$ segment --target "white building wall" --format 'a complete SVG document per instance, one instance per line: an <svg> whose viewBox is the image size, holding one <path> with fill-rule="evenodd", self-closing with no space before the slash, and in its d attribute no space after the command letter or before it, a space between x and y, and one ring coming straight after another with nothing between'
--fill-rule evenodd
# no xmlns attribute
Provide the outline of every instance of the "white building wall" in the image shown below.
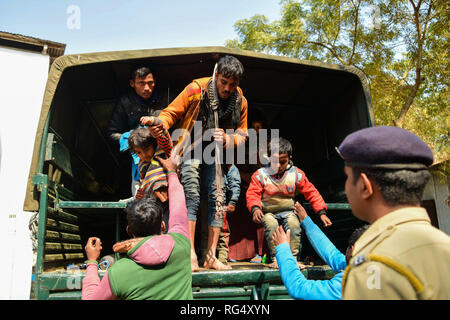
<svg viewBox="0 0 450 320"><path fill-rule="evenodd" d="M443 231L450 235L450 208L449 181L448 177L446 179L436 173L432 173L432 177L426 187L424 193L423 200L435 200L436 209L439 227Z"/></svg>
<svg viewBox="0 0 450 320"><path fill-rule="evenodd" d="M0 47L0 137L1 141L0 180L0 241L3 245L2 256L0 267L0 299L29 299L30 295L33 259L32 247L28 223L32 213L23 211L23 207L29 170L31 163L35 137L49 68L49 56L40 54L2 47Z"/></svg>

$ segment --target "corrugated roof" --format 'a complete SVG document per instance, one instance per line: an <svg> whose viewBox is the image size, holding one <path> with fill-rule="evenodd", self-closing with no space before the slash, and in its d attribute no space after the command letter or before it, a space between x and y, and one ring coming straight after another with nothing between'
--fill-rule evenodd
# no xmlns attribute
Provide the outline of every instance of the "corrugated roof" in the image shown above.
<svg viewBox="0 0 450 320"><path fill-rule="evenodd" d="M3 31L0 31L0 45L11 47L20 48L25 50L40 51L44 54L48 54L50 57L51 64L57 57L64 55L66 44L37 38L34 37L11 33Z"/></svg>

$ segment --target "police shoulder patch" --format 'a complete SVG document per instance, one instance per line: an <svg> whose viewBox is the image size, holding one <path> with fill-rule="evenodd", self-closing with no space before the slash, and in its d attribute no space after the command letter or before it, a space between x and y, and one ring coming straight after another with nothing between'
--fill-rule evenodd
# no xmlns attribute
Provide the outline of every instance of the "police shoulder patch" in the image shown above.
<svg viewBox="0 0 450 320"><path fill-rule="evenodd" d="M365 262L366 260L364 255L359 255L355 257L353 264L355 266L357 266Z"/></svg>

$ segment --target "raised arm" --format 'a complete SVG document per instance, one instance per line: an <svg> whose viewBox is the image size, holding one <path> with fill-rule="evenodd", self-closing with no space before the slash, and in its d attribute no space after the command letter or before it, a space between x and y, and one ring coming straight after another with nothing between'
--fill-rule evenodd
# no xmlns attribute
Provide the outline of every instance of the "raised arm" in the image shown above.
<svg viewBox="0 0 450 320"><path fill-rule="evenodd" d="M334 277L330 280L325 280L321 281L317 280L307 280L298 267L296 260L292 254L289 243L290 235L290 229L285 234L283 227L279 226L273 234L272 238L276 245L276 256L282 280L285 285L289 295L295 299L312 300L336 300L341 298L341 283L342 273Z"/></svg>
<svg viewBox="0 0 450 320"><path fill-rule="evenodd" d="M345 255L341 253L312 220L309 216L302 221L301 225L305 230L307 236L310 242L314 249L320 256L336 273L344 270L347 264L345 259Z"/></svg>
<svg viewBox="0 0 450 320"><path fill-rule="evenodd" d="M171 139L170 134L166 128L164 126L162 132L157 138L157 143L160 149L164 150L165 153L167 158L170 158L173 147L173 144Z"/></svg>
<svg viewBox="0 0 450 320"><path fill-rule="evenodd" d="M329 280L310 280L306 279L302 272L301 272L287 242L276 246L276 256L279 269L282 280L290 296L295 299L310 300L337 300L341 299L341 275L337 275Z"/></svg>
<svg viewBox="0 0 450 320"><path fill-rule="evenodd" d="M113 293L109 281L108 274L107 272L101 281L98 275L98 268L97 261L100 255L102 248L100 239L95 237L89 238L85 247L86 254L88 259L85 276L82 282L82 300L110 300L117 299Z"/></svg>
<svg viewBox="0 0 450 320"><path fill-rule="evenodd" d="M299 204L301 203L296 202L294 212L298 217L302 227L304 229L309 240L314 249L327 264L337 273L345 269L347 265L345 255L341 253L312 220L307 214L305 209Z"/></svg>
<svg viewBox="0 0 450 320"><path fill-rule="evenodd" d="M186 112L189 106L191 100L195 98L198 94L199 97L201 94L201 89L197 83L192 82L164 109L161 112L158 116L159 119L161 119L162 123L166 129L170 129Z"/></svg>
<svg viewBox="0 0 450 320"><path fill-rule="evenodd" d="M159 157L156 157L160 162L168 174L168 186L169 208L170 213L169 216L169 233L179 233L185 235L188 239L190 238L189 234L187 213L188 213L185 201L185 197L184 190L178 178L176 171L176 166L171 158L167 159L163 159Z"/></svg>
<svg viewBox="0 0 450 320"><path fill-rule="evenodd" d="M171 153L173 146L173 144L169 133L165 126L162 125L162 121L158 118L153 116L145 116L140 119L142 125L146 125L151 134L157 141L158 147L165 152L167 158L171 157Z"/></svg>

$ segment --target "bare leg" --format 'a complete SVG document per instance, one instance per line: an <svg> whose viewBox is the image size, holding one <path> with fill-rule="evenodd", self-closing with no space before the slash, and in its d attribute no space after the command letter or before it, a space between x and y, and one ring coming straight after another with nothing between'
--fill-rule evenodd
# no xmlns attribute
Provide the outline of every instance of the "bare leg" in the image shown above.
<svg viewBox="0 0 450 320"><path fill-rule="evenodd" d="M189 227L190 236L191 248L191 271L194 272L199 271L199 269L197 257L195 250L194 242L195 238L196 221L188 221Z"/></svg>
<svg viewBox="0 0 450 320"><path fill-rule="evenodd" d="M208 227L208 249L206 257L204 264L204 267L210 269L223 270L227 270L231 269L231 267L223 264L216 258L216 250L219 236L221 228L217 228L209 226Z"/></svg>

